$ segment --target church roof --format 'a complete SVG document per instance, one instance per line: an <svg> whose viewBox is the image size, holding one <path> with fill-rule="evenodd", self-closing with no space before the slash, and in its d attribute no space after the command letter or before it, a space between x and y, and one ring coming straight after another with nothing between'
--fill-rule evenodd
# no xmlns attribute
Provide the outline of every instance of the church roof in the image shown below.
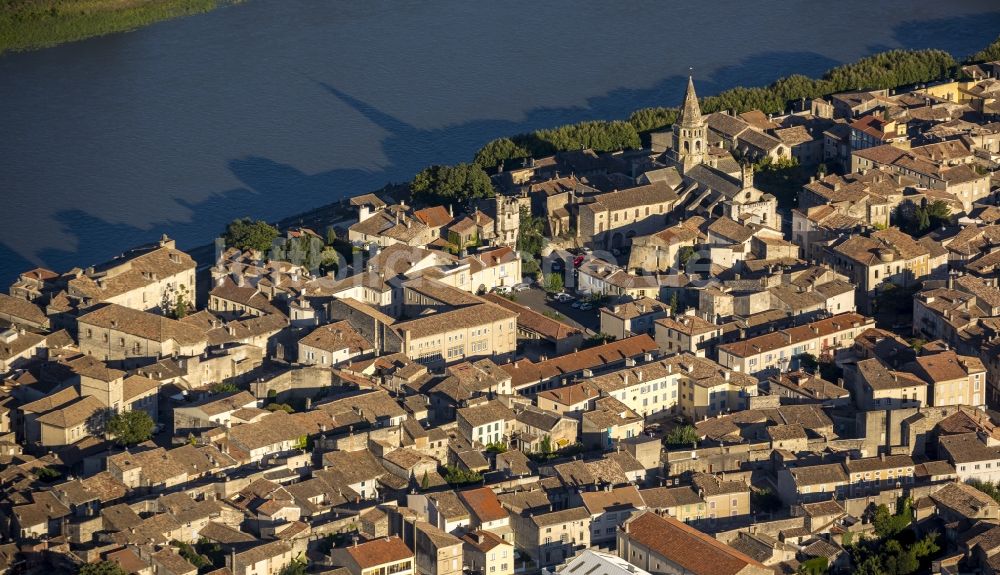
<svg viewBox="0 0 1000 575"><path fill-rule="evenodd" d="M700 108L693 84L693 79L690 75L682 108L678 120L679 125L687 127L693 127L702 124L702 117Z"/></svg>

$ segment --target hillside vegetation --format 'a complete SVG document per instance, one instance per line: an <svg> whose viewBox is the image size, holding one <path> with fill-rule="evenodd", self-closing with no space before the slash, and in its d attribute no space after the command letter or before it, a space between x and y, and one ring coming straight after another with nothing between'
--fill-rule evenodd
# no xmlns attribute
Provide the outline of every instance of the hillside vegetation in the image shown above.
<svg viewBox="0 0 1000 575"><path fill-rule="evenodd" d="M29 50L106 34L134 29L158 21L186 15L208 11L218 6L223 0L0 0L0 54L10 51Z"/></svg>

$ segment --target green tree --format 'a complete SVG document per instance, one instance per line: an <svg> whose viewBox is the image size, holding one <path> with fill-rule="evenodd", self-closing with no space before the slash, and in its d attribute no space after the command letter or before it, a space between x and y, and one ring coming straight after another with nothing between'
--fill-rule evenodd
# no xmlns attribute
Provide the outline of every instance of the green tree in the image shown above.
<svg viewBox="0 0 1000 575"><path fill-rule="evenodd" d="M461 203L474 198L485 198L495 196L495 191L489 176L478 164L459 164L454 166L436 165L426 168L415 176L410 185L410 190L414 200L429 204L448 204Z"/></svg>
<svg viewBox="0 0 1000 575"><path fill-rule="evenodd" d="M527 207L522 207L520 211L519 226L517 242L517 248L520 252L529 254L536 259L540 257L542 248L544 245L544 220L533 216Z"/></svg>
<svg viewBox="0 0 1000 575"><path fill-rule="evenodd" d="M965 63L973 63L988 62L1000 60L1000 37L995 40L985 48L967 58Z"/></svg>
<svg viewBox="0 0 1000 575"><path fill-rule="evenodd" d="M800 368L814 374L819 365L819 363L815 355L808 353L803 353L797 356Z"/></svg>
<svg viewBox="0 0 1000 575"><path fill-rule="evenodd" d="M679 299L677 291L673 291L669 300L668 305L671 311L671 314L676 314L679 310Z"/></svg>
<svg viewBox="0 0 1000 575"><path fill-rule="evenodd" d="M930 226L935 227L946 224L950 221L951 213L951 209L945 201L937 200L927 206L926 211Z"/></svg>
<svg viewBox="0 0 1000 575"><path fill-rule="evenodd" d="M338 270L340 255L338 251L332 247L325 247L320 254L320 265L324 270L336 272Z"/></svg>
<svg viewBox="0 0 1000 575"><path fill-rule="evenodd" d="M680 266L682 270L686 268L688 264L692 259L696 257L697 253L693 246L682 246L678 251L678 261Z"/></svg>
<svg viewBox="0 0 1000 575"><path fill-rule="evenodd" d="M204 569L206 567L212 566L211 560L207 557L198 553L193 546L187 543L176 540L172 540L170 544L178 549L178 554L194 566L200 570Z"/></svg>
<svg viewBox="0 0 1000 575"><path fill-rule="evenodd" d="M229 223L223 236L227 246L236 248L244 251L253 250L266 253L270 250L279 233L278 229L262 221L252 221L248 218L235 219Z"/></svg>
<svg viewBox="0 0 1000 575"><path fill-rule="evenodd" d="M445 466L445 471L444 478L450 485L455 486L482 482L483 478L481 474L473 471L464 470L456 466Z"/></svg>
<svg viewBox="0 0 1000 575"><path fill-rule="evenodd" d="M135 445L151 438L156 424L146 411L138 409L117 413L108 421L106 431L115 437L116 441L121 445Z"/></svg>
<svg viewBox="0 0 1000 575"><path fill-rule="evenodd" d="M678 115L678 110L674 108L655 107L657 108L646 108L634 111L630 116L628 120L639 133L654 131L669 127L675 122Z"/></svg>
<svg viewBox="0 0 1000 575"><path fill-rule="evenodd" d="M506 452L508 448L506 443L500 442L490 442L486 447L486 451L491 453L498 454Z"/></svg>
<svg viewBox="0 0 1000 575"><path fill-rule="evenodd" d="M532 135L539 143L538 147L543 151L565 151L587 149L592 149L598 152L604 152L628 149L637 149L641 147L640 139L635 126L628 122L620 121L587 121L581 123L536 131Z"/></svg>
<svg viewBox="0 0 1000 575"><path fill-rule="evenodd" d="M915 227L918 234L930 228L930 218L927 209L923 207L918 207L915 212Z"/></svg>
<svg viewBox="0 0 1000 575"><path fill-rule="evenodd" d="M553 272L546 275L545 288L546 291L553 294L562 292L564 287L563 277L561 273Z"/></svg>
<svg viewBox="0 0 1000 575"><path fill-rule="evenodd" d="M186 299L183 294L178 294L177 296L175 305L172 314L175 319L181 319L187 316L188 308L188 304Z"/></svg>
<svg viewBox="0 0 1000 575"><path fill-rule="evenodd" d="M234 393L239 391L239 387L235 384L231 382L215 382L209 386L209 390L211 394Z"/></svg>
<svg viewBox="0 0 1000 575"><path fill-rule="evenodd" d="M699 436L695 427L690 425L684 425L673 428L664 439L669 446L690 446L699 440Z"/></svg>
<svg viewBox="0 0 1000 575"><path fill-rule="evenodd" d="M426 490L429 486L429 476L427 471L425 470L421 480L421 488L422 490Z"/></svg>
<svg viewBox="0 0 1000 575"><path fill-rule="evenodd" d="M279 572L279 575L306 575L307 566L306 561L297 559L284 566Z"/></svg>
<svg viewBox="0 0 1000 575"><path fill-rule="evenodd" d="M824 575L828 570L828 558L820 556L809 559L800 563L797 572L802 575Z"/></svg>
<svg viewBox="0 0 1000 575"><path fill-rule="evenodd" d="M529 150L506 137L493 140L489 142L475 154L474 163L485 169L493 168L508 160L527 157L531 155Z"/></svg>
<svg viewBox="0 0 1000 575"><path fill-rule="evenodd" d="M1000 503L1000 489L996 483L987 481L975 480L970 480L968 483L977 489L988 495L996 501Z"/></svg>
<svg viewBox="0 0 1000 575"><path fill-rule="evenodd" d="M541 441L539 447L539 451L543 454L547 455L554 452L551 439L549 435L545 435Z"/></svg>
<svg viewBox="0 0 1000 575"><path fill-rule="evenodd" d="M876 534L883 539L893 538L909 526L912 520L912 501L908 498L901 498L897 506L898 508L895 514L891 514L888 508L885 504L879 505L876 509L875 516L873 521Z"/></svg>
<svg viewBox="0 0 1000 575"><path fill-rule="evenodd" d="M46 466L33 468L32 472L38 479L44 482L52 482L62 477L62 473L57 470Z"/></svg>
<svg viewBox="0 0 1000 575"><path fill-rule="evenodd" d="M97 563L88 563L81 566L78 571L78 575L129 575L118 563L110 561L102 561Z"/></svg>
<svg viewBox="0 0 1000 575"><path fill-rule="evenodd" d="M335 228L332 226L328 226L325 233L326 243L327 246L332 246L336 243L338 239Z"/></svg>

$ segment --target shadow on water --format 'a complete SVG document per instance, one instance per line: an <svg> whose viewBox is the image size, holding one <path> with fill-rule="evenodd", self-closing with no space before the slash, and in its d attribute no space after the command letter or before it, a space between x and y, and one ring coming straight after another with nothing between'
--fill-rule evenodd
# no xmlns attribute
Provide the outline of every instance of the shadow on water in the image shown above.
<svg viewBox="0 0 1000 575"><path fill-rule="evenodd" d="M353 195L376 189L388 182L403 182L428 164L470 161L475 151L492 138L587 120L626 118L631 111L645 107L679 105L685 83L683 75L671 75L643 88L619 88L589 99L584 106L544 107L529 111L518 121L484 119L429 129L420 129L350 94L347 89L313 79L316 86L387 133L380 144L385 160L377 169L342 168L308 174L287 163L252 155L229 160L227 167L243 186L219 191L196 203L173 199L192 213L190 221L165 221L147 229L116 222L110 222L80 209L60 210L54 216L61 227L79 239L78 246L46 248L38 254L44 265L60 271L76 266L84 266L107 259L129 247L156 239L162 232L178 239L183 249L210 242L232 218L245 216L268 219L272 221ZM815 75L842 63L811 51L762 52L741 60L739 64L694 72L700 96L707 96L738 85L758 86L793 73ZM971 38L993 38L1000 23L1000 14L903 23L894 28L894 37L904 48L940 47L965 58ZM0 244L0 282L10 282L19 271L35 266L10 247ZM872 45L872 53L889 47Z"/></svg>
<svg viewBox="0 0 1000 575"><path fill-rule="evenodd" d="M58 211L54 216L62 228L80 238L78 249L50 248L40 252L42 260L57 270L86 265L109 258L132 246L154 240L164 233L179 239L182 249L209 242L233 218L245 216L275 220L352 195L378 189L388 182L408 181L414 173L431 164L470 161L475 151L492 138L585 120L626 118L631 111L644 107L677 105L682 98L686 77L674 74L644 89L620 88L587 100L586 106L535 109L528 112L520 122L485 119L432 129L418 128L328 83L314 80L317 87L364 117L386 133L380 145L387 162L379 170L337 169L307 174L289 164L258 156L248 156L229 160L227 167L243 186L210 194L204 201L193 203L178 199L173 200L193 213L191 220L166 222L151 229L145 229L118 222L109 222L80 209ZM771 52L754 55L733 66L723 67L698 78L699 94L710 95L734 86L760 83L753 71L763 69L774 70L775 78L802 70L824 70L839 63L812 52ZM19 269L5 263L3 267L12 277Z"/></svg>

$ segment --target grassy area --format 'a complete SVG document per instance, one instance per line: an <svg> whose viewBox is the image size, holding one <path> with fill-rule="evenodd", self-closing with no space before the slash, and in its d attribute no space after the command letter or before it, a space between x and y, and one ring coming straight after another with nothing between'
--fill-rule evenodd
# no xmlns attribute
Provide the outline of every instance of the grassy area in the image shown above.
<svg viewBox="0 0 1000 575"><path fill-rule="evenodd" d="M226 0L0 0L0 54L9 51L30 50L101 35L130 30L162 20L208 11L221 4Z"/></svg>

